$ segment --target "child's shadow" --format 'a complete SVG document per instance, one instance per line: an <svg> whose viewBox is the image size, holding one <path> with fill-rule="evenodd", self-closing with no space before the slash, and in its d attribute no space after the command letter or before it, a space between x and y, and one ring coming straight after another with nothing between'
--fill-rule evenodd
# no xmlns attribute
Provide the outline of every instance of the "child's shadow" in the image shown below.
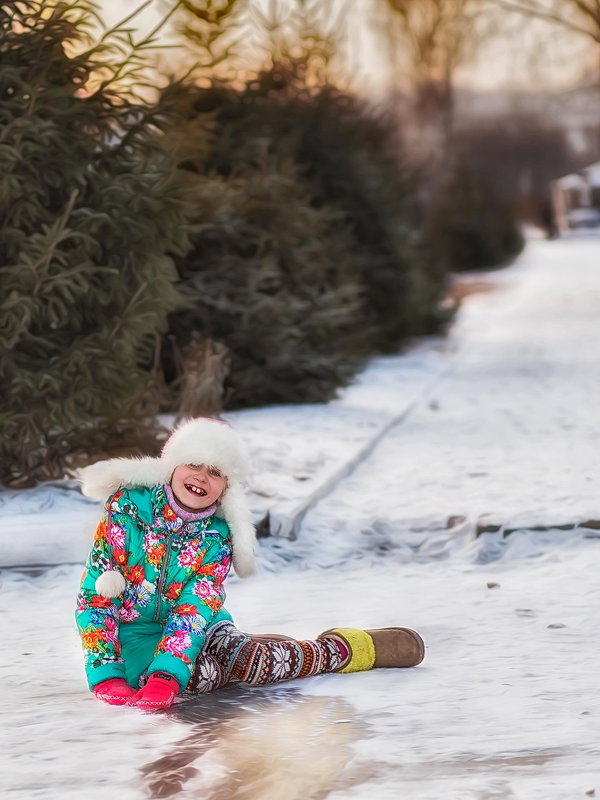
<svg viewBox="0 0 600 800"><path fill-rule="evenodd" d="M171 709L168 715L191 724L188 736L174 745L171 752L144 767L142 771L152 798L202 797L206 800L306 800L325 797L332 791L347 788L367 780L373 774L369 766L346 768L354 754L353 742L369 735L364 724L357 720L354 709L341 698L303 695L293 687L248 688L231 686L211 694L191 696Z"/></svg>

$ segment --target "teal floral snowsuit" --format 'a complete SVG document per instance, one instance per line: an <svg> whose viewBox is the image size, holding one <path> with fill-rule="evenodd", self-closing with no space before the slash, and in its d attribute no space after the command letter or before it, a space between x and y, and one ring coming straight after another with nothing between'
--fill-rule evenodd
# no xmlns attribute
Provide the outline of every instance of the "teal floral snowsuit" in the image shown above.
<svg viewBox="0 0 600 800"><path fill-rule="evenodd" d="M107 501L82 578L77 604L76 619L84 650L86 673L90 689L109 678L124 678L131 686L138 687L141 675L160 671L174 676L183 691L194 671L195 661L203 646L208 627L231 617L223 607L225 595L222 584L231 567L231 540L227 523L214 515L192 523L183 521L169 505L164 487L119 490ZM119 569L126 581L126 589L120 597L106 598L95 593L95 580L107 569Z"/></svg>

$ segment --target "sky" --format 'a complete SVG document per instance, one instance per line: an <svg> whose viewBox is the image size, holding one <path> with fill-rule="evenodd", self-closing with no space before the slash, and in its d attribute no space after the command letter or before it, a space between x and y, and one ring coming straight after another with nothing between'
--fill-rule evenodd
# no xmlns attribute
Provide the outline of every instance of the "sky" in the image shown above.
<svg viewBox="0 0 600 800"><path fill-rule="evenodd" d="M586 63L591 63L590 44L585 38L570 34L548 23L515 18L514 23L509 20L503 36L490 37L482 46L473 60L458 69L454 80L458 86L483 91L491 91L512 89L527 90L553 89L560 90L573 85L580 80ZM377 33L376 15L372 14L377 0L331 0L332 4L353 1L352 29L345 20L349 38L348 57L351 71L358 77L358 83L371 92L385 94L387 88L397 82L390 65L389 51ZM99 0L106 23L113 24L140 5L139 0ZM141 31L148 31L161 19L169 5L166 0L151 0L150 4L139 16L138 24ZM170 67L184 56L183 48L177 47L161 55L163 63ZM283 8L291 0L271 0L275 7ZM168 40L167 28L161 40ZM265 7L269 0L264 0Z"/></svg>

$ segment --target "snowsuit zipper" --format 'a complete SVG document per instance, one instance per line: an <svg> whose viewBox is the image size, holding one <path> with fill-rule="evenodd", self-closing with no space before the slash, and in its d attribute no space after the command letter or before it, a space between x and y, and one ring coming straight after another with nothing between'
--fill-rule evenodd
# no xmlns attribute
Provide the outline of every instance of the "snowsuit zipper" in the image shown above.
<svg viewBox="0 0 600 800"><path fill-rule="evenodd" d="M159 577L157 584L156 595L156 608L153 617L153 622L160 622L162 599L162 594L166 578L166 575L171 556L171 549L174 542L180 535L188 529L185 524L177 530L167 533L167 544L165 556L163 560ZM203 535L211 518L203 520L199 533Z"/></svg>
<svg viewBox="0 0 600 800"><path fill-rule="evenodd" d="M167 537L167 545L156 590L156 609L153 618L153 622L160 622L162 602L162 592L163 592L167 569L170 561L171 553L171 547L176 534L170 533Z"/></svg>

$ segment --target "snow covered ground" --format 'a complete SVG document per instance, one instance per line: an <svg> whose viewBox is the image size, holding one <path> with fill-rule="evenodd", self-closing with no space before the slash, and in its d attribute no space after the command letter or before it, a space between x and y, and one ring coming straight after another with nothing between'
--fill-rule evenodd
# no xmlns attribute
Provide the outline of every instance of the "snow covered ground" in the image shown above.
<svg viewBox="0 0 600 800"><path fill-rule="evenodd" d="M448 341L427 344L406 355L375 360L358 382L329 406L260 409L231 415L252 448L257 474L252 486L257 516L270 508L280 532L287 513L299 509L295 539L273 538L260 541L261 576L247 581L230 579L227 604L241 628L313 636L335 624L371 627L401 624L418 628L429 646L424 664L416 669L324 676L261 690L228 689L200 699L186 699L163 715L151 715L101 705L86 690L71 616L81 564L54 566L35 578L15 571L2 572L0 626L5 657L0 668L4 718L0 765L5 795L16 800L118 796L122 800L165 797L216 800L383 800L401 798L420 800L569 800L600 795L600 697L597 662L600 651L600 539L593 523L600 518L600 457L597 397L600 375L600 239L532 242L516 265L487 278L496 290L469 296ZM54 541L63 534L62 561L79 562L87 544L76 531L92 524L98 510L63 485L0 495L1 563L46 563ZM319 500L319 486L349 469L362 451L367 455L334 490ZM485 523L499 529L474 539L475 530ZM370 453L369 443L388 429ZM505 538L502 529L521 529Z"/></svg>

